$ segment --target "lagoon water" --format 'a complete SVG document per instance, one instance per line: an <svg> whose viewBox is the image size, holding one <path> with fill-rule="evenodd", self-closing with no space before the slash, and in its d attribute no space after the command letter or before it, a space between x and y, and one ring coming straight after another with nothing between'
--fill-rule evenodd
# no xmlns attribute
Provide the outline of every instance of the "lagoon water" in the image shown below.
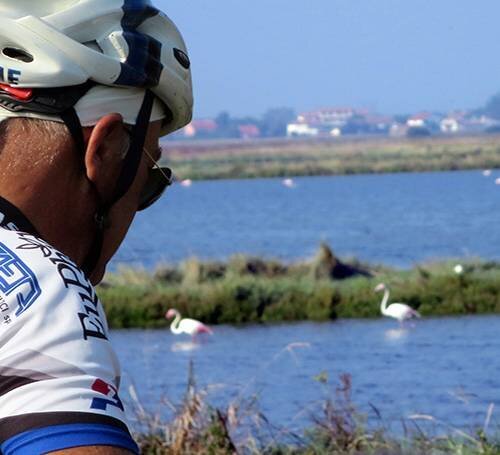
<svg viewBox="0 0 500 455"><path fill-rule="evenodd" d="M266 179L193 182L192 187L172 186L158 203L138 215L128 236L112 264L139 264L151 268L160 262L179 262L190 256L215 259L225 258L237 252L289 260L311 257L321 241L326 241L340 257L354 256L360 260L405 267L421 261L447 257L480 257L490 259L500 259L500 186L494 183L500 172L493 171L491 177L484 177L480 171L416 173L296 178L294 188L284 186L281 179Z"/></svg>
<svg viewBox="0 0 500 455"><path fill-rule="evenodd" d="M232 400L239 403L255 394L259 397L260 409L272 423L294 429L306 427L313 412L318 410L319 402L339 384L339 375L346 372L352 376L353 401L361 411L374 416L370 403L378 409L385 424L396 432L401 430L401 420L415 414L428 414L441 421L437 429L445 432L450 425L466 429L483 426L490 404L494 405L490 428L496 430L500 421L500 343L499 337L500 317L429 318L418 320L414 327L400 328L397 322L385 319L371 320L348 320L326 323L301 323L272 326L216 327L214 335L205 343L193 344L190 339L172 335L168 330L125 330L112 332L112 339L122 362L125 388L133 382L143 405L151 412L168 415L168 408L160 403L162 398L178 404L186 389L189 361L193 359L195 376L199 389L207 388L209 402L226 405ZM323 372L329 387L313 378Z"/></svg>
<svg viewBox="0 0 500 455"><path fill-rule="evenodd" d="M333 387L344 372L352 375L354 401L362 410L373 414L370 402L380 411L385 422L397 427L400 419L416 413L430 414L448 424L463 427L482 425L490 404L494 403L493 421L497 423L500 401L500 317L421 319L415 327L401 330L393 320L348 320L322 324L306 323L273 326L217 327L214 335L207 344L192 345L188 339L176 338L167 331L114 331L112 335L125 371L125 383L134 382L141 400L150 411L169 412L158 404L162 395L175 403L180 401L186 386L189 360L193 358L196 378L201 387L210 385L210 399L217 404L258 393L262 411L274 423L298 428L306 426L310 411L325 394L325 386L312 378L324 371ZM293 188L285 187L280 179L194 182L188 189L177 184L152 208L138 215L129 235L112 264L143 265L150 269L161 261L178 262L190 256L219 260L240 252L292 261L313 255L320 241L327 241L341 257L354 256L362 260L405 267L421 261L451 257L500 259L500 187L494 183L500 172L484 177L480 171L295 178Z"/></svg>

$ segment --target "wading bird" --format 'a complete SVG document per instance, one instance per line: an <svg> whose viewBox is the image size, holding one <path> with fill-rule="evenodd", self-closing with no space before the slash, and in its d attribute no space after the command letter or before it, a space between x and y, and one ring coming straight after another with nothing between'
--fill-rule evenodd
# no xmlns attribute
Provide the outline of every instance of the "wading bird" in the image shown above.
<svg viewBox="0 0 500 455"><path fill-rule="evenodd" d="M187 318L181 319L181 314L175 309L169 309L165 315L166 319L170 319L174 316L174 319L171 324L170 327L171 332L177 335L184 333L196 338L196 335L203 333L213 334L213 331L206 325L201 322L194 319Z"/></svg>
<svg viewBox="0 0 500 455"><path fill-rule="evenodd" d="M420 317L420 314L415 310L406 304L402 303L393 303L388 306L387 305L390 293L388 287L384 283L380 283L375 287L374 291L377 292L384 291L384 295L381 303L380 310L382 315L390 317L397 319L401 324L406 320L416 317Z"/></svg>

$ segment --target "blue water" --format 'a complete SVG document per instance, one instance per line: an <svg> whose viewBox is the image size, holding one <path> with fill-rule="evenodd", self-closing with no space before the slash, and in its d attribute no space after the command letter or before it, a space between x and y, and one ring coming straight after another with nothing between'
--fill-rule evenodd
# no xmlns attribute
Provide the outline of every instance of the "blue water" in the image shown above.
<svg viewBox="0 0 500 455"><path fill-rule="evenodd" d="M285 187L279 179L195 182L188 188L177 185L169 189L164 197L153 207L138 215L127 238L113 263L141 264L150 268L163 261L178 262L190 256L205 258L225 258L238 252L290 260L312 256L321 241L327 241L339 256L354 256L362 260L406 267L420 261L437 258L478 256L491 259L500 259L500 186L493 184L500 171L487 178L479 171L416 173L296 178L294 188Z"/></svg>
<svg viewBox="0 0 500 455"><path fill-rule="evenodd" d="M361 411L374 415L370 403L379 410L385 423L396 430L401 427L400 419L416 414L427 414L444 423L437 425L444 430L450 425L465 428L483 425L489 405L494 404L493 422L497 424L496 411L500 401L500 317L421 319L414 328L400 329L393 320L351 320L320 324L306 323L273 326L219 327L208 343L193 345L189 339L176 338L168 331L114 331L113 337L125 371L125 386L134 383L143 404L149 411L169 415L168 406L160 404L162 398L177 404L185 392L189 360L193 359L198 386L208 389L209 400L221 405L258 395L260 409L272 422L292 428L304 428L324 397L332 393L341 373L352 374L353 400ZM240 252L290 260L312 256L321 241L327 241L339 256L354 256L363 260L406 267L423 260L450 257L500 258L500 186L494 184L498 171L486 179L480 171L297 178L293 189L285 187L279 179L196 182L189 188L174 186L159 203L138 216L113 265L124 263L153 267L161 261L178 262L189 256L204 258L223 258ZM328 376L330 386L319 383L313 377L323 372Z"/></svg>
<svg viewBox="0 0 500 455"><path fill-rule="evenodd" d="M490 403L494 405L491 429L498 429L500 406L500 341L499 337L500 317L426 318L416 321L415 326L401 329L396 321L384 319L372 320L349 320L326 323L303 323L269 326L215 327L215 333L206 343L194 344L187 338L172 335L168 330L154 331L139 330L113 331L112 338L122 362L125 386L134 383L141 401L149 412L169 415L168 408L160 403L162 399L179 404L186 389L189 360L193 360L198 388L208 390L208 400L215 404L241 403L255 394L259 397L259 409L275 424L297 430L309 426L311 415L318 411L322 399L333 394L340 374L348 373L352 376L353 400L359 410L374 418L370 403L378 409L385 425L396 432L401 430L401 419L407 419L414 414L432 415L437 421L438 430L447 431L450 426L467 429L483 426ZM324 371L330 385L320 384L314 377Z"/></svg>

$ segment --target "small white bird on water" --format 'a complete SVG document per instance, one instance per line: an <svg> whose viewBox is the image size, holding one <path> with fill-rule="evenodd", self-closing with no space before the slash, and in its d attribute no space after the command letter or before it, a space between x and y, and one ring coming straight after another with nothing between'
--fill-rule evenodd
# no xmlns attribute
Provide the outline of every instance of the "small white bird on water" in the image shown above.
<svg viewBox="0 0 500 455"><path fill-rule="evenodd" d="M390 317L397 319L401 324L406 320L416 317L421 317L419 313L415 310L406 304L402 303L393 303L387 306L388 301L390 292L388 288L384 283L380 283L374 288L375 292L384 291L384 295L381 303L380 310L382 315Z"/></svg>
<svg viewBox="0 0 500 455"><path fill-rule="evenodd" d="M174 319L171 324L170 327L171 332L175 334L180 334L184 333L190 335L194 337L199 334L204 333L213 334L213 331L206 325L201 322L194 319L187 318L181 319L181 314L175 309L169 309L165 315L166 319L170 319L174 317Z"/></svg>
<svg viewBox="0 0 500 455"><path fill-rule="evenodd" d="M295 186L295 183L293 179L290 178L286 178L282 180L282 184L287 187L292 188Z"/></svg>

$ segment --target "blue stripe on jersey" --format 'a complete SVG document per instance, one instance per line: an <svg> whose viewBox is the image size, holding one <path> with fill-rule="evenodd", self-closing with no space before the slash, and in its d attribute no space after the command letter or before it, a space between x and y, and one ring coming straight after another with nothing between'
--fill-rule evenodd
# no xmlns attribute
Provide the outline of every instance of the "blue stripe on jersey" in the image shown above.
<svg viewBox="0 0 500 455"><path fill-rule="evenodd" d="M122 8L124 13L121 23L123 31L123 36L129 47L129 53L125 61L121 65L121 71L120 75L114 83L118 85L141 87L152 87L158 85L163 66L161 63L161 43L152 37L138 31L137 27L149 18L159 14L159 11L144 0L124 0L124 4Z"/></svg>
<svg viewBox="0 0 500 455"><path fill-rule="evenodd" d="M66 424L30 430L15 436L7 440L0 446L2 455L14 455L39 454L76 447L87 446L98 446L102 445L111 446L127 449L133 453L139 454L139 448L128 433L122 429L108 425L98 424Z"/></svg>

